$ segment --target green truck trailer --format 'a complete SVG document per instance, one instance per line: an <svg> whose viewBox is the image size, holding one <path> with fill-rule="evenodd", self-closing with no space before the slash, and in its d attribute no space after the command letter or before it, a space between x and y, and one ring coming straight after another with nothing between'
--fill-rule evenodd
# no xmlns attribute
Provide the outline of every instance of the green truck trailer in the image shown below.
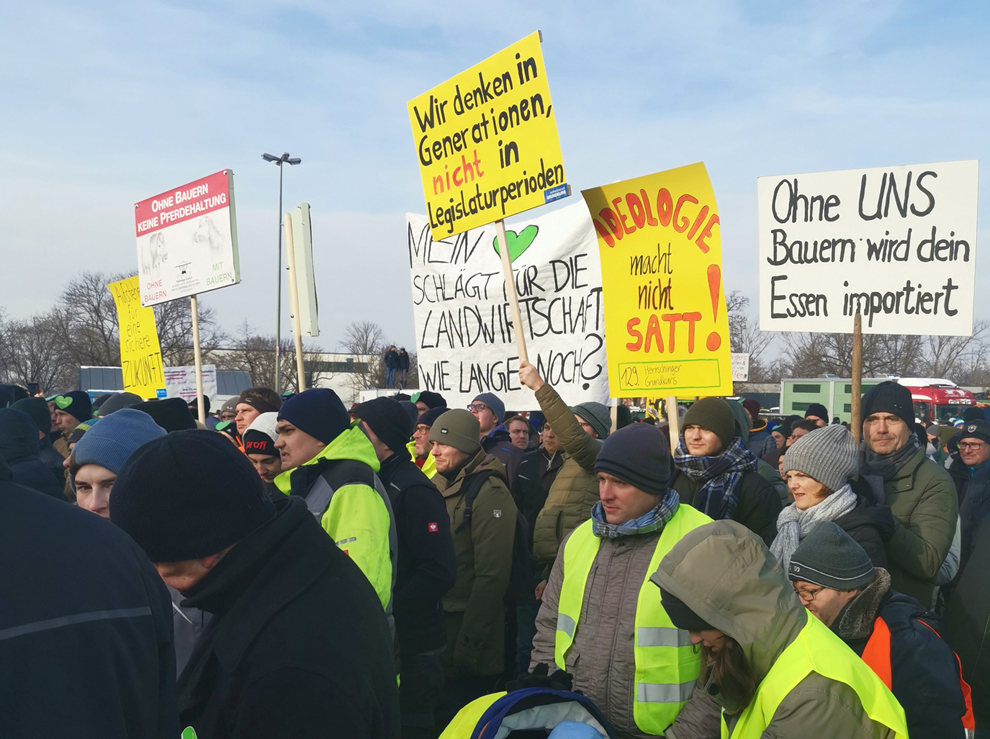
<svg viewBox="0 0 990 739"><path fill-rule="evenodd" d="M824 378L784 379L781 384L780 413L784 416L793 415L804 416L807 409L813 403L819 403L829 410L829 422L836 416L842 421L851 422L852 380L835 377ZM862 392L890 378L862 378Z"/></svg>

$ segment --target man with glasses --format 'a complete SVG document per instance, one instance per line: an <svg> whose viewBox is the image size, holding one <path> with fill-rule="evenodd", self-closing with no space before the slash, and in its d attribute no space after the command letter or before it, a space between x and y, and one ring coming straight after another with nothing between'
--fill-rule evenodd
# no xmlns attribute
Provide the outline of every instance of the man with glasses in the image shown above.
<svg viewBox="0 0 990 739"><path fill-rule="evenodd" d="M960 571L965 567L972 553L981 526L990 511L990 422L983 420L974 420L964 426L958 438L959 458L953 462L949 470L955 484L958 497L961 537Z"/></svg>
<svg viewBox="0 0 990 739"><path fill-rule="evenodd" d="M915 431L914 413L910 389L888 380L873 387L862 398L862 437L867 447L863 450L860 478L869 485L875 502L890 508L895 520L895 532L886 545L893 588L917 599L927 608L933 607L936 588L936 578L948 554L956 528L958 511L958 500L951 478L946 470L928 459Z"/></svg>
<svg viewBox="0 0 990 739"><path fill-rule="evenodd" d="M483 393L476 396L467 409L478 419L480 430L480 443L485 452L499 460L505 466L509 490L513 487L519 466L525 456L524 452L513 444L508 430L502 422L505 414L505 404L493 393Z"/></svg>
<svg viewBox="0 0 990 739"><path fill-rule="evenodd" d="M915 599L891 589L891 577L885 569L874 567L865 551L834 522L823 522L805 537L792 556L788 568L788 576L804 606L839 637L873 669L903 706L911 739L963 739L966 730L975 728L972 710L965 697L964 686L955 654L941 636L946 631L943 622Z"/></svg>

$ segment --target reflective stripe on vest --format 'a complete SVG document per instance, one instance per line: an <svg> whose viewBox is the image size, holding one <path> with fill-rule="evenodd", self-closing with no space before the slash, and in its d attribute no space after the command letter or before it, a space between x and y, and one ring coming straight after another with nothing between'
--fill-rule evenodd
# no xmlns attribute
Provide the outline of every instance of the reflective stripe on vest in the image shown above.
<svg viewBox="0 0 990 739"><path fill-rule="evenodd" d="M813 672L852 688L859 698L865 712L871 720L894 731L897 739L907 739L908 735L903 708L870 667L853 652L833 633L806 610L807 623L795 639L780 655L760 684L752 701L741 713L731 735L731 739L759 739L770 723L779 705L798 684ZM723 714L721 735L723 739L729 739L730 735Z"/></svg>
<svg viewBox="0 0 990 739"><path fill-rule="evenodd" d="M891 633L888 626L881 617L876 617L873 632L862 654L863 661L872 668L887 688L892 690L892 667L890 647L891 639ZM971 689L962 676L962 666L957 655L953 652L956 659L959 673L960 688L964 698L966 712L962 719L963 728L975 732L975 718L972 707ZM940 634L928 623L920 619L915 619L921 624L925 626L941 639Z"/></svg>
<svg viewBox="0 0 990 739"><path fill-rule="evenodd" d="M687 632L676 629L662 607L659 588L649 580L662 559L685 534L694 529L711 522L710 518L689 506L680 505L659 536L637 600L634 628L635 632L634 652L635 670L634 722L643 733L659 735L673 722L693 691L700 673L700 656L691 645ZM560 669L566 669L566 656L573 643L578 627L589 576L602 541L593 533L592 522L588 520L575 529L568 540L563 553L564 578L560 590L555 641L555 662Z"/></svg>

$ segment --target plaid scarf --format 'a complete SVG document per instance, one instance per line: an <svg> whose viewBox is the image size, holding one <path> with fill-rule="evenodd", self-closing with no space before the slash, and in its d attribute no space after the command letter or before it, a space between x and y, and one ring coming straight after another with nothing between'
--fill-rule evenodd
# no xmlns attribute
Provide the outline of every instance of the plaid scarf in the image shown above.
<svg viewBox="0 0 990 739"><path fill-rule="evenodd" d="M679 505L679 496L674 490L668 489L657 506L639 518L619 524L613 524L606 522L601 501L595 504L591 513L593 532L595 536L604 539L613 539L623 536L653 533L662 530L665 525L674 515Z"/></svg>
<svg viewBox="0 0 990 739"><path fill-rule="evenodd" d="M757 459L740 437L735 437L720 456L693 456L689 454L682 438L674 456L675 467L696 482L703 483L695 498L694 507L715 520L730 519L734 516L738 503L738 488L743 476L747 472L755 472L758 467Z"/></svg>

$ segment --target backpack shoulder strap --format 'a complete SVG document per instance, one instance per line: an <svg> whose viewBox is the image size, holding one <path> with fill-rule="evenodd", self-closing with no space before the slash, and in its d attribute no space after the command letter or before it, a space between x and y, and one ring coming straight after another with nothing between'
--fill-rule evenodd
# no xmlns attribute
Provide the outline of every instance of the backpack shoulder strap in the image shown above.
<svg viewBox="0 0 990 739"><path fill-rule="evenodd" d="M375 489L375 475L371 467L363 462L347 459L331 460L323 469L321 473L332 489L336 490L348 484L363 484Z"/></svg>
<svg viewBox="0 0 990 739"><path fill-rule="evenodd" d="M472 512L473 503L479 493L482 486L487 479L496 473L494 470L483 470L469 475L462 484L465 508L462 522L455 532L459 532L470 525Z"/></svg>

